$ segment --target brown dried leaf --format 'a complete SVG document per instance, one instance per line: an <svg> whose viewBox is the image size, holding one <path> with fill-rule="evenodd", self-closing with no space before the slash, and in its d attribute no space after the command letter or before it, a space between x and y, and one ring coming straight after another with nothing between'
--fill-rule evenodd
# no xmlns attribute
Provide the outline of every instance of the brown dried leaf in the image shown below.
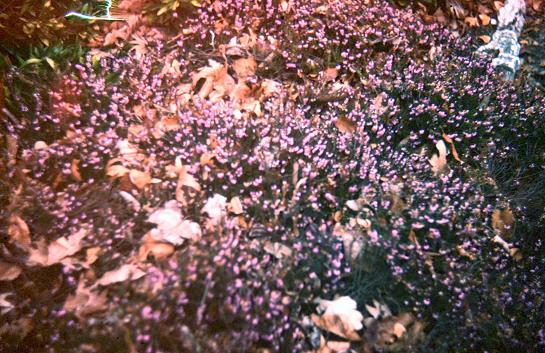
<svg viewBox="0 0 545 353"><path fill-rule="evenodd" d="M507 208L503 210L494 210L492 217L492 226L498 235L503 239L509 239L513 232L514 217L511 210Z"/></svg>
<svg viewBox="0 0 545 353"><path fill-rule="evenodd" d="M450 138L450 136L444 133L443 132L442 136L445 141L450 144L451 148L451 152L455 160L461 163L463 163L461 159L460 159L457 151L454 145L452 138Z"/></svg>
<svg viewBox="0 0 545 353"><path fill-rule="evenodd" d="M393 333L397 338L401 338L406 331L406 329L404 325L398 322L396 322L393 327Z"/></svg>
<svg viewBox="0 0 545 353"><path fill-rule="evenodd" d="M465 17L464 22L468 24L471 27L479 27L479 23L477 18L473 17Z"/></svg>
<svg viewBox="0 0 545 353"><path fill-rule="evenodd" d="M143 243L140 247L138 253L138 261L142 262L146 261L149 255L153 255L155 259L160 260L167 258L174 253L175 249L173 245L169 243L161 242L156 241L148 232L143 239Z"/></svg>
<svg viewBox="0 0 545 353"><path fill-rule="evenodd" d="M447 165L447 161L446 159L447 153L447 149L445 144L443 140L441 140L437 142L436 147L439 153L438 155L434 154L430 159L429 162L432 167L433 172L437 175L441 174L445 169Z"/></svg>
<svg viewBox="0 0 545 353"><path fill-rule="evenodd" d="M86 251L86 259L85 264L88 266L94 263L98 258L101 252L101 248L99 247L91 247L93 248L88 248Z"/></svg>
<svg viewBox="0 0 545 353"><path fill-rule="evenodd" d="M191 188L199 192L201 191L201 187L193 175L189 174L187 167L182 167L179 173L177 187L180 188L183 186L186 186Z"/></svg>
<svg viewBox="0 0 545 353"><path fill-rule="evenodd" d="M338 70L335 68L327 68L322 72L323 80L326 82L334 81L337 78L338 74Z"/></svg>
<svg viewBox="0 0 545 353"><path fill-rule="evenodd" d="M0 281L10 281L15 279L21 274L22 270L19 266L5 262L0 261Z"/></svg>
<svg viewBox="0 0 545 353"><path fill-rule="evenodd" d="M74 312L77 316L82 317L98 312L106 310L108 305L108 300L106 292L96 293L89 288L85 287L83 280L80 280L75 293L68 296L64 305L64 309L71 312Z"/></svg>
<svg viewBox="0 0 545 353"><path fill-rule="evenodd" d="M121 165L117 164L113 164L106 167L106 174L111 177L115 179L120 178L128 174L129 174L130 170L127 168Z"/></svg>
<svg viewBox="0 0 545 353"><path fill-rule="evenodd" d="M47 246L44 241L39 241L37 249L31 248L28 263L31 266L41 265L39 266L50 266L59 263L65 258L73 255L82 249L83 240L88 234L88 230L83 228L67 238L66 237L62 237L56 240Z"/></svg>
<svg viewBox="0 0 545 353"><path fill-rule="evenodd" d="M252 57L242 58L238 59L233 62L232 67L236 74L239 79L244 79L255 75L257 68L257 64L256 60Z"/></svg>
<svg viewBox="0 0 545 353"><path fill-rule="evenodd" d="M494 10L499 11L504 5L505 4L501 1L494 1L493 4Z"/></svg>
<svg viewBox="0 0 545 353"><path fill-rule="evenodd" d="M363 315L358 311L356 302L348 296L345 296L332 300L317 299L318 305L317 309L319 312L323 312L321 316L316 315L312 315L311 319L317 326L323 329L336 334L342 337L350 340L357 341L361 339L359 335L356 331L363 328L362 319L363 321Z"/></svg>
<svg viewBox="0 0 545 353"><path fill-rule="evenodd" d="M355 132L356 128L356 124L345 117L341 116L342 117L339 117L335 123L335 125L341 132L351 134Z"/></svg>
<svg viewBox="0 0 545 353"><path fill-rule="evenodd" d="M486 25L490 24L491 19L488 15L484 14L479 14L478 16L483 26L488 26Z"/></svg>
<svg viewBox="0 0 545 353"><path fill-rule="evenodd" d="M83 180L81 174L79 170L79 166L80 160L76 159L73 159L71 163L71 174L74 179L79 182L80 182Z"/></svg>
<svg viewBox="0 0 545 353"><path fill-rule="evenodd" d="M30 247L31 242L30 231L25 221L17 215L13 214L9 218L8 223L9 221L8 230L8 235L12 241L24 249L28 251Z"/></svg>
<svg viewBox="0 0 545 353"><path fill-rule="evenodd" d="M147 185L152 183L152 178L150 174L146 172L140 171L135 169L131 169L129 173L129 177L131 182L140 190L144 189Z"/></svg>
<svg viewBox="0 0 545 353"><path fill-rule="evenodd" d="M228 211L237 215L239 215L243 213L243 207L239 197L234 196L230 201L228 205Z"/></svg>
<svg viewBox="0 0 545 353"><path fill-rule="evenodd" d="M486 35L482 35L478 37L480 38L478 39L481 39L485 44L490 42L491 38L490 36Z"/></svg>
<svg viewBox="0 0 545 353"><path fill-rule="evenodd" d="M321 316L312 313L311 318L315 325L316 325L322 329L333 333L339 336L353 341L358 341L362 339L357 332L352 328L346 320L344 320L342 316L333 314L325 314Z"/></svg>
<svg viewBox="0 0 545 353"><path fill-rule="evenodd" d="M133 264L124 264L120 268L110 271L106 272L95 284L104 286L129 280L136 280L146 275L146 273L139 268Z"/></svg>

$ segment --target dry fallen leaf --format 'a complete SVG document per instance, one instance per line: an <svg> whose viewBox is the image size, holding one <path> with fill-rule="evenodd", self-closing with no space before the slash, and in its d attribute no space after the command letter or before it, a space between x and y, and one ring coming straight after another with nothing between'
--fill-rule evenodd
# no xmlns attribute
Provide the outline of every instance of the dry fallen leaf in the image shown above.
<svg viewBox="0 0 545 353"><path fill-rule="evenodd" d="M130 170L127 168L121 165L117 164L111 164L106 167L106 174L111 177L115 179L120 178L128 174L129 174Z"/></svg>
<svg viewBox="0 0 545 353"><path fill-rule="evenodd" d="M128 281L136 280L146 275L146 272L143 271L134 264L124 264L120 268L110 271L106 272L96 283L93 287L97 285L107 286L108 285L125 281L130 280Z"/></svg>
<svg viewBox="0 0 545 353"><path fill-rule="evenodd" d="M101 248L97 246L98 247L94 247L86 249L86 258L85 265L89 266L95 262L98 258L101 252Z"/></svg>
<svg viewBox="0 0 545 353"><path fill-rule="evenodd" d="M30 231L25 221L17 215L14 214L9 217L8 223L9 221L8 230L8 235L10 239L22 248L28 251L30 247L31 242Z"/></svg>
<svg viewBox="0 0 545 353"><path fill-rule="evenodd" d="M351 134L355 132L356 128L356 124L351 121L345 117L341 116L336 120L335 125L341 132Z"/></svg>
<svg viewBox="0 0 545 353"><path fill-rule="evenodd" d="M230 201L228 205L228 211L236 215L239 215L243 213L243 207L239 197L235 196Z"/></svg>
<svg viewBox="0 0 545 353"><path fill-rule="evenodd" d="M461 163L463 163L459 156L457 151L454 145L454 142L450 136L444 133L443 132L442 136L445 141L450 144L451 148L451 152L455 160Z"/></svg>
<svg viewBox="0 0 545 353"><path fill-rule="evenodd" d="M362 339L356 331L363 329L363 316L356 308L356 302L347 296L343 296L332 301L320 299L318 301L319 305L317 311L322 312L321 316L313 314L311 318L314 323L320 328L333 333L339 336L354 341Z"/></svg>
<svg viewBox="0 0 545 353"><path fill-rule="evenodd" d="M486 35L482 35L478 37L486 44L490 42L491 38L490 36Z"/></svg>
<svg viewBox="0 0 545 353"><path fill-rule="evenodd" d="M429 162L432 167L433 172L437 175L442 173L445 169L447 165L447 161L446 159L447 153L447 149L445 144L443 140L441 140L436 143L436 147L439 153L439 155L434 154L430 159Z"/></svg>
<svg viewBox="0 0 545 353"><path fill-rule="evenodd" d="M398 322L397 321L394 325L393 330L394 335L398 338L401 338L406 331L406 329L404 325Z"/></svg>
<svg viewBox="0 0 545 353"><path fill-rule="evenodd" d="M337 353L348 352L351 346L350 342L342 341L326 341L322 334L320 337L320 347L314 352L317 353Z"/></svg>
<svg viewBox="0 0 545 353"><path fill-rule="evenodd" d="M14 264L9 263L0 261L0 281L10 281L15 279L21 274L22 270L20 267Z"/></svg>
<svg viewBox="0 0 545 353"><path fill-rule="evenodd" d="M199 224L183 219L180 208L178 206L176 200L172 200L165 203L164 207L156 209L148 218L148 222L158 225L148 233L156 242L166 242L175 245L181 245L186 239L197 240L201 237L201 230Z"/></svg>
<svg viewBox="0 0 545 353"><path fill-rule="evenodd" d="M256 60L252 56L247 58L242 58L238 59L233 62L232 67L236 74L238 78L243 80L251 76L254 76L257 68Z"/></svg>
<svg viewBox="0 0 545 353"><path fill-rule="evenodd" d="M81 182L83 179L79 170L79 166L80 160L77 159L73 159L71 163L71 175L74 180L78 182Z"/></svg>
<svg viewBox="0 0 545 353"><path fill-rule="evenodd" d="M335 68L326 68L322 73L322 79L326 82L334 81L337 78L338 74L338 70Z"/></svg>
<svg viewBox="0 0 545 353"><path fill-rule="evenodd" d="M494 9L497 11L499 11L504 5L505 4L501 1L494 1L493 4Z"/></svg>
<svg viewBox="0 0 545 353"><path fill-rule="evenodd" d="M276 242L272 242L267 240L264 245L264 250L268 253L274 256L279 259L290 257L292 254L292 250L288 247L280 243Z"/></svg>
<svg viewBox="0 0 545 353"><path fill-rule="evenodd" d="M208 199L206 203L202 209L202 212L208 214L210 221L211 225L215 226L220 225L227 213L227 206L226 197L219 194L214 194L214 196Z"/></svg>
<svg viewBox="0 0 545 353"><path fill-rule="evenodd" d="M131 182L140 190L144 189L147 185L152 183L152 178L149 173L141 171L135 169L131 169L129 173L129 177Z"/></svg>
<svg viewBox="0 0 545 353"><path fill-rule="evenodd" d="M466 23L471 27L478 27L479 25L478 19L474 17L465 17L464 22Z"/></svg>
<svg viewBox="0 0 545 353"><path fill-rule="evenodd" d="M142 262L147 260L148 256L151 255L158 260L162 260L168 257L174 253L175 249L173 245L169 243L161 242L156 241L149 233L144 236L142 245L140 247L138 253L138 261Z"/></svg>
<svg viewBox="0 0 545 353"><path fill-rule="evenodd" d="M236 82L228 73L228 69L227 66L213 60L209 60L209 66L199 69L198 72L192 75L192 83L193 89L195 89L198 96L202 99L208 98L213 102L221 100L224 96L229 95L235 86Z"/></svg>
<svg viewBox="0 0 545 353"><path fill-rule="evenodd" d="M75 293L68 296L64 305L64 309L68 311L73 312L78 316L81 317L106 310L108 305L108 300L106 292L96 293L89 288L85 287L84 281L80 279Z"/></svg>
<svg viewBox="0 0 545 353"><path fill-rule="evenodd" d="M502 210L494 210L492 217L492 226L498 235L503 239L509 239L513 232L514 218L512 211L508 208Z"/></svg>
<svg viewBox="0 0 545 353"><path fill-rule="evenodd" d="M402 313L397 316L392 316L378 320L373 320L369 325L365 333L364 344L366 347L366 352L375 351L384 351L387 347L387 351L396 352L404 352L408 351L408 346L413 345L422 337L423 324L415 320L414 316L408 313Z"/></svg>
<svg viewBox="0 0 545 353"><path fill-rule="evenodd" d="M32 266L40 265L41 266L50 266L59 263L65 258L73 255L82 249L83 239L88 235L89 231L83 228L74 234L68 237L62 237L56 240L47 246L43 241L39 242L37 249L31 249L28 260L28 264Z"/></svg>
<svg viewBox="0 0 545 353"><path fill-rule="evenodd" d="M489 24L490 24L491 19L488 15L484 14L479 14L478 16L482 24L482 25L487 26Z"/></svg>
<svg viewBox="0 0 545 353"><path fill-rule="evenodd" d="M179 172L178 182L177 186L179 187L186 186L191 188L197 191L201 191L201 187L193 175L189 174L187 170L187 168L182 166Z"/></svg>

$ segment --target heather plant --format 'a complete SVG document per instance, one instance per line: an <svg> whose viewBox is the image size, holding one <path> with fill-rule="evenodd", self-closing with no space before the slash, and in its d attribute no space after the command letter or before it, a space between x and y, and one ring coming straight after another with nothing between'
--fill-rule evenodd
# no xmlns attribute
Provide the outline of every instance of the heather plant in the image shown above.
<svg viewBox="0 0 545 353"><path fill-rule="evenodd" d="M429 352L499 351L506 348L525 352L544 344L540 316L543 312L543 140L543 95L521 79L510 86L495 79L487 61L470 57L473 43L460 40L435 24L424 25L413 12L394 8L386 3L338 2L325 7L302 1L292 5L234 0L199 8L196 17L179 24L190 28L168 44L161 37L149 38L139 50L117 49L110 55L92 50L82 61L63 68L46 86L27 79L32 75L14 69L5 80L26 84L24 91L9 85L13 115L2 127L2 132L19 138L16 151L2 155L3 187L17 189L14 180L23 180L16 195L2 195L2 230L13 226L12 210L26 220L35 244L38 235L50 243L88 228L84 249L45 268L25 263L24 251L9 242L9 260L23 267L25 276L0 284L0 289L16 293L15 307L1 316L17 324L0 330L2 351L14 351L19 347L39 347L42 351L249 352L264 348L280 352L298 352L318 348L303 319L316 311L315 299L349 295L361 310L376 299L387 304L394 315L411 312L426 325L424 339L405 350ZM145 215L175 199L184 218L203 227L202 238L170 246L171 258L139 251L152 228ZM209 199L216 194L239 201L238 208L218 206L219 222L207 211ZM132 269L123 281L106 282L119 267ZM90 248L101 253L94 260ZM241 62L253 69L240 69Z"/></svg>

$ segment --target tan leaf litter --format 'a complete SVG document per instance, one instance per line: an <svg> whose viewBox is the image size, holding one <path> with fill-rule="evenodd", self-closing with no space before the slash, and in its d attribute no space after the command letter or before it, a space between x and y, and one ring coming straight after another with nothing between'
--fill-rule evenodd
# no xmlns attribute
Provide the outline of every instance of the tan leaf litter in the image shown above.
<svg viewBox="0 0 545 353"><path fill-rule="evenodd" d="M199 224L188 220L184 220L182 216L181 209L179 208L176 200L167 201L164 206L154 211L148 218L148 222L156 224L156 228L152 229L149 233L154 240L160 242L166 242L175 245L181 245L186 239L196 240L200 238L202 233Z"/></svg>
<svg viewBox="0 0 545 353"><path fill-rule="evenodd" d="M10 281L15 279L21 274L22 270L20 267L14 264L9 263L0 261L0 281Z"/></svg>
<svg viewBox="0 0 545 353"><path fill-rule="evenodd" d="M339 336L350 340L357 341L362 339L356 331L363 329L363 315L358 311L356 302L348 296L343 296L332 301L320 299L318 301L319 304L317 310L322 313L320 316L313 314L311 318L316 325L322 329L333 333Z"/></svg>
<svg viewBox="0 0 545 353"><path fill-rule="evenodd" d="M93 287L97 285L107 286L108 285L121 282L128 281L136 280L146 275L146 272L143 271L134 264L125 264L120 267L114 270L109 271L104 274L96 283Z"/></svg>
<svg viewBox="0 0 545 353"><path fill-rule="evenodd" d="M62 237L47 245L42 241L38 243L38 249L30 249L30 254L28 260L28 264L32 266L50 266L59 263L64 259L80 251L83 245L83 239L88 235L89 231L84 228L82 228L74 234L68 237Z"/></svg>
<svg viewBox="0 0 545 353"><path fill-rule="evenodd" d="M436 143L436 149L438 150L439 154L435 154L430 158L429 162L432 168L433 172L437 175L441 174L446 168L447 164L446 155L447 157L447 148L444 141L442 140L441 140Z"/></svg>
<svg viewBox="0 0 545 353"><path fill-rule="evenodd" d="M64 305L64 309L68 311L73 312L78 316L81 317L106 310L108 305L108 300L106 292L97 293L86 287L83 280L80 280L75 293L68 296Z"/></svg>
<svg viewBox="0 0 545 353"><path fill-rule="evenodd" d="M202 209L202 212L208 214L210 221L212 225L219 225L227 213L227 198L219 194L214 194L214 196L208 199L205 205Z"/></svg>
<svg viewBox="0 0 545 353"><path fill-rule="evenodd" d="M8 235L10 239L22 248L26 250L30 249L31 240L29 227L23 219L17 215L13 214L9 218L8 223L9 221L8 230Z"/></svg>

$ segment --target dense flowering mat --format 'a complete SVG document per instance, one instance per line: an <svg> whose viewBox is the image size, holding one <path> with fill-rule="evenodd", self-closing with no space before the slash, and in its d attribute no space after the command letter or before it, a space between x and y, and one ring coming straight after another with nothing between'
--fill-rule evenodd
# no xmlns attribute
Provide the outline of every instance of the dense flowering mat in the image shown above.
<svg viewBox="0 0 545 353"><path fill-rule="evenodd" d="M0 350L4 352L475 352L535 351L545 347L544 324L545 96L524 69L512 83L498 80L487 58L473 55L486 34L454 30L434 20L383 1L227 1L216 1L158 27L141 14L128 15L128 22L109 23L81 62L72 62L47 80L13 69L3 77L12 102L2 123L0 199L2 234L0 266ZM130 9L136 12L141 1L132 1Z"/></svg>

